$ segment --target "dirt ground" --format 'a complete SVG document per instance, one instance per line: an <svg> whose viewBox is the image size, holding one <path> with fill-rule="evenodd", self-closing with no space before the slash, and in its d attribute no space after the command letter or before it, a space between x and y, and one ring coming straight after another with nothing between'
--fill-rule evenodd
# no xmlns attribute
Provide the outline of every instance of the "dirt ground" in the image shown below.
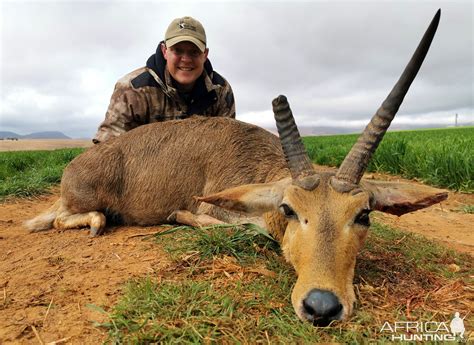
<svg viewBox="0 0 474 345"><path fill-rule="evenodd" d="M142 241L140 234L156 233L157 228L125 227L112 231L105 236L90 239L86 231L51 231L29 234L23 229L22 222L51 205L58 195L56 194L32 200L15 200L0 205L0 343L18 343L23 344L40 343L39 337L45 343L63 340L69 344L94 344L104 340L106 334L92 325L92 321L105 321L104 315L88 307L88 303L98 306L112 306L125 282L134 277L142 277L148 274L153 275L167 267L166 255L160 255L159 249L149 241Z"/></svg>
<svg viewBox="0 0 474 345"><path fill-rule="evenodd" d="M158 276L174 268L166 255L150 241L143 241L144 236L158 231L159 227L118 227L110 230L106 235L91 239L86 230L73 230L61 232L54 230L29 234L21 223L47 209L58 197L58 187L51 194L32 199L13 199L0 204L0 344L45 344L49 343L88 344L100 343L107 337L103 330L94 326L93 321L106 321L106 316L89 305L111 307L120 295L125 282L133 277ZM474 234L472 230L474 215L459 212L460 205L474 205L474 195L450 192L448 200L432 207L399 217L376 213L375 218L398 229L419 233L454 249L474 255ZM398 177L375 174L372 178L394 180Z"/></svg>
<svg viewBox="0 0 474 345"><path fill-rule="evenodd" d="M375 212L374 219L397 229L420 234L443 245L461 252L467 253L474 257L474 232L472 231L474 222L474 214L470 214L461 212L461 207L467 205L474 205L474 194L449 192L448 199L431 207L412 212L399 217L394 215L379 212ZM404 182L414 184L419 183L394 176L382 174L372 174L372 177L378 180L387 180Z"/></svg>
<svg viewBox="0 0 474 345"><path fill-rule="evenodd" d="M10 140L0 140L0 151L17 151L42 150L49 150L65 148L88 147L94 145L90 139L20 139L16 141Z"/></svg>

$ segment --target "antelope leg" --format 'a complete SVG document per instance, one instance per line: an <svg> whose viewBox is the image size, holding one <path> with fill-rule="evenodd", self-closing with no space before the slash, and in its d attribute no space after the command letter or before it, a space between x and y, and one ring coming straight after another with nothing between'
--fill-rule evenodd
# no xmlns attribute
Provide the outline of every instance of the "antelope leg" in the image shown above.
<svg viewBox="0 0 474 345"><path fill-rule="evenodd" d="M58 229L69 229L86 227L90 227L90 236L93 237L102 234L105 227L106 221L104 214L95 211L91 212L76 214L72 214L68 211L64 211L54 220L54 227Z"/></svg>
<svg viewBox="0 0 474 345"><path fill-rule="evenodd" d="M177 210L172 213L167 219L168 221L198 227L209 226L214 225L225 224L225 223L213 217L206 214L194 214L189 211L185 210Z"/></svg>

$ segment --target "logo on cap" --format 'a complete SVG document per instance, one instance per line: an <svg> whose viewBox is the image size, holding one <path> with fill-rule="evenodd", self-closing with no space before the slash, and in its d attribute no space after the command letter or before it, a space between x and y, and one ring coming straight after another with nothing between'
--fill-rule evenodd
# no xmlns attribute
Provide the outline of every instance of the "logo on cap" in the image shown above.
<svg viewBox="0 0 474 345"><path fill-rule="evenodd" d="M178 25L181 30L186 29L194 31L196 31L196 27L190 24L186 23L183 21L181 21Z"/></svg>

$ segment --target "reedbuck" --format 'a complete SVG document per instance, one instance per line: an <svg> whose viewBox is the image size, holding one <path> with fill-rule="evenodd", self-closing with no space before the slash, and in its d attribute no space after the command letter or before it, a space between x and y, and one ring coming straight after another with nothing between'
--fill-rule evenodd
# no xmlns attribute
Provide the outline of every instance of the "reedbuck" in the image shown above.
<svg viewBox="0 0 474 345"><path fill-rule="evenodd" d="M440 15L438 11L400 79L374 116L336 173L317 172L306 154L286 98L282 95L272 102L279 133L278 137L259 127L231 119L197 117L142 126L90 149L73 160L66 168L62 178L60 199L45 213L26 223L33 232L50 228L64 229L89 227L92 235L102 234L106 221L105 213L121 217L124 223L144 225L161 224L172 221L193 225L205 225L221 223L259 222L280 242L285 257L295 268L298 278L292 293L292 303L299 318L321 325L345 318L351 314L355 297L352 283L357 252L363 243L369 228L369 212L376 210L399 215L432 205L447 198L447 193L432 188L396 183L363 180L362 176L372 155L383 137L421 65L436 30Z"/></svg>

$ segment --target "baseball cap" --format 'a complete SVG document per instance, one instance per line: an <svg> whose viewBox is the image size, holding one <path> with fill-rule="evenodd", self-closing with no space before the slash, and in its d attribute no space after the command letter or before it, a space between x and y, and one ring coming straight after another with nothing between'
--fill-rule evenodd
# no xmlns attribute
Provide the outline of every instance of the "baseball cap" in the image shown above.
<svg viewBox="0 0 474 345"><path fill-rule="evenodd" d="M180 42L184 41L188 41L194 43L203 53L206 48L206 36L205 31L201 23L195 19L188 16L186 16L181 18L177 18L172 21L167 30L165 36L165 43L168 48Z"/></svg>

